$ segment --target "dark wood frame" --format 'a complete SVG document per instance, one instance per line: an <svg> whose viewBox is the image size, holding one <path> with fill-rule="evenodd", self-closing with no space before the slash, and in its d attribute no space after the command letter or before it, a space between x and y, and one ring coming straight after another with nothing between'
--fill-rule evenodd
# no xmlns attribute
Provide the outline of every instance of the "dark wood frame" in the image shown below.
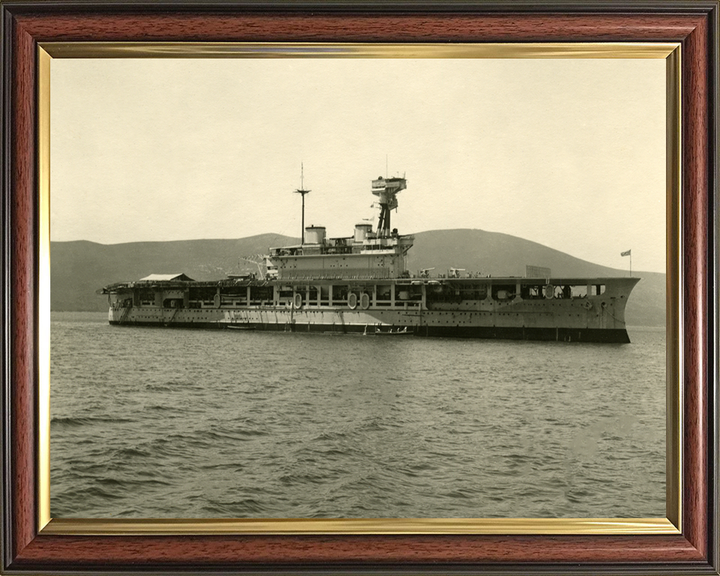
<svg viewBox="0 0 720 576"><path fill-rule="evenodd" d="M1 570L8 574L79 572L211 571L257 573L361 573L412 572L517 573L521 572L719 574L718 516L717 257L717 141L718 1L576 1L539 4L522 0L500 3L466 2L334 2L314 3L268 2L128 1L9 0L2 4L2 298L3 341L2 548ZM682 331L684 399L682 534L621 536L384 535L224 536L53 536L37 532L36 392L37 374L37 243L36 121L37 43L45 41L91 41L150 41L497 42L650 41L682 43L682 136L683 172L682 217L684 325Z"/></svg>

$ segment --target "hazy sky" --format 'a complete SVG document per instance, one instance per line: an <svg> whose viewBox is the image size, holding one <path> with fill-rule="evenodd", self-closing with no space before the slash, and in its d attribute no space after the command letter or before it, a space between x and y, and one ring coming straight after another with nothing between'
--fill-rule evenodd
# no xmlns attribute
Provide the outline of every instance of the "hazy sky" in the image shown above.
<svg viewBox="0 0 720 576"><path fill-rule="evenodd" d="M51 236L54 241L85 239L106 244L136 241L243 237L269 232L300 236L300 197L291 191L300 186L300 163L305 163L306 224L325 225L330 236L349 236L355 223L377 215L369 185L374 177L388 175L406 175L409 187L399 195L399 208L391 222L403 234L437 229L474 228L516 235L599 264L626 269L629 261L619 253L632 248L634 270L665 272L665 61L659 60L366 59L53 59L51 67Z"/></svg>

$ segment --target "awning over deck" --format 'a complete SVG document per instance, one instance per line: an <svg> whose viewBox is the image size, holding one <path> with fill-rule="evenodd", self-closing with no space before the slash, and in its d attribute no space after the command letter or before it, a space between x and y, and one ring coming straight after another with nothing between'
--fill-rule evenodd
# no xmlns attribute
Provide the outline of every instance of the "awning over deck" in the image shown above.
<svg viewBox="0 0 720 576"><path fill-rule="evenodd" d="M173 274L150 274L150 275L140 279L139 281L194 281L183 273L175 273Z"/></svg>

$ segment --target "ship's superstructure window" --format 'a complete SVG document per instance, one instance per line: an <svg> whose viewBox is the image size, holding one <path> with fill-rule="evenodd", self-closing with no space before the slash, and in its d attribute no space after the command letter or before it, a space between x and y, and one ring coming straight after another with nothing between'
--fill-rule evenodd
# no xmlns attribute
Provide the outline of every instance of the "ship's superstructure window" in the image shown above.
<svg viewBox="0 0 720 576"><path fill-rule="evenodd" d="M469 301L485 300L487 296L487 284L480 284L466 283L456 285L457 289L459 289L462 300L471 300Z"/></svg>
<svg viewBox="0 0 720 576"><path fill-rule="evenodd" d="M523 284L521 287L521 297L525 300L545 299L544 285L532 285Z"/></svg>
<svg viewBox="0 0 720 576"><path fill-rule="evenodd" d="M188 306L191 308L200 308L204 306L208 306L212 307L214 305L215 297L217 293L217 288L213 286L193 286L189 288L189 302Z"/></svg>
<svg viewBox="0 0 720 576"><path fill-rule="evenodd" d="M140 288L136 293L137 302L141 306L155 306L155 291L151 288Z"/></svg>
<svg viewBox="0 0 720 576"><path fill-rule="evenodd" d="M604 294L605 290L605 285L603 284L599 284L597 285L593 285L592 288L592 296L596 296Z"/></svg>
<svg viewBox="0 0 720 576"><path fill-rule="evenodd" d="M319 305L326 306L330 305L330 299L332 288L332 286L319 286L319 297L320 295Z"/></svg>
<svg viewBox="0 0 720 576"><path fill-rule="evenodd" d="M499 284L492 286L492 296L493 300L500 301L509 301L514 299L516 295L516 284L511 284L503 285Z"/></svg>
<svg viewBox="0 0 720 576"><path fill-rule="evenodd" d="M411 301L417 301L422 299L422 286L418 285L406 284L408 285L396 285L396 301L404 302Z"/></svg>
<svg viewBox="0 0 720 576"><path fill-rule="evenodd" d="M571 287L568 285L561 285L554 288L554 297L557 299L569 299L571 296Z"/></svg>
<svg viewBox="0 0 720 576"><path fill-rule="evenodd" d="M428 303L460 303L463 299L460 291L457 287L449 285L436 285L427 291L427 299Z"/></svg>
<svg viewBox="0 0 720 576"><path fill-rule="evenodd" d="M280 286L278 290L278 300L277 304L281 306L289 306L292 302L293 294L293 290L292 286Z"/></svg>
<svg viewBox="0 0 720 576"><path fill-rule="evenodd" d="M337 285L333 287L333 293L332 297L334 303L339 303L346 302L351 289L346 285Z"/></svg>
<svg viewBox="0 0 720 576"><path fill-rule="evenodd" d="M273 286L251 286L250 301L250 305L260 305L264 303L272 302L273 298Z"/></svg>
<svg viewBox="0 0 720 576"><path fill-rule="evenodd" d="M232 286L228 287L224 287L221 291L221 306L230 306L239 305L239 303L244 303L246 296L246 288L241 286Z"/></svg>
<svg viewBox="0 0 720 576"><path fill-rule="evenodd" d="M377 285L376 290L376 297L375 302L376 306L385 307L392 305L392 286L383 284L381 285Z"/></svg>
<svg viewBox="0 0 720 576"><path fill-rule="evenodd" d="M308 286L307 288L302 290L303 294L303 299L305 299L308 305L316 306L318 303L318 291L317 286Z"/></svg>

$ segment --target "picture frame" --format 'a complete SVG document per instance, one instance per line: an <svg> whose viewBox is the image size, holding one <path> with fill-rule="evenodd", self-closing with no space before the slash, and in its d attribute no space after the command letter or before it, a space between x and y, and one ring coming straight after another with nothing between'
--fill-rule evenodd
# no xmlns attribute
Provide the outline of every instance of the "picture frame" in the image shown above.
<svg viewBox="0 0 720 576"><path fill-rule="evenodd" d="M3 108L3 327L3 570L9 573L147 571L202 571L258 573L418 572L523 573L529 572L618 573L634 572L718 574L717 279L717 2L645 2L525 4L460 2L356 3L154 2L3 2L2 86ZM669 216L681 239L678 320L670 320L681 356L677 364L682 396L670 402L683 426L675 464L682 470L676 486L678 516L669 519L675 530L600 534L571 523L566 530L532 532L500 522L483 533L469 533L460 522L421 534L414 528L384 533L374 530L325 530L241 533L221 522L213 521L199 534L196 522L176 523L172 531L150 520L91 529L63 530L48 522L42 487L49 479L41 477L47 446L42 419L47 398L40 387L48 368L41 342L46 288L37 281L48 262L42 252L40 209L44 155L38 126L47 106L36 90L44 72L42 43L63 43L67 50L82 49L85 42L158 42L446 42L675 42L680 44L682 136L676 153L682 157L682 174L669 172L668 179L682 178L679 212Z"/></svg>

